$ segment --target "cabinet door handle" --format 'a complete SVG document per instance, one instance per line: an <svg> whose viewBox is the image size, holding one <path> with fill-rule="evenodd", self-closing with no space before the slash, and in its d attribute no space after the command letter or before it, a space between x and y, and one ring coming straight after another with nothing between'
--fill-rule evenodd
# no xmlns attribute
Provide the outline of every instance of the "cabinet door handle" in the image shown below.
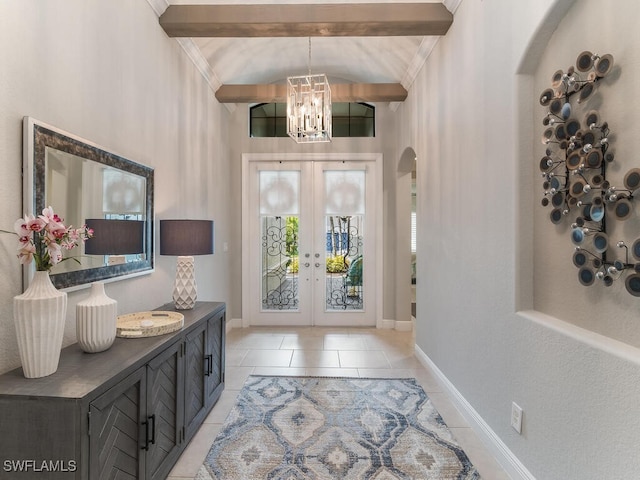
<svg viewBox="0 0 640 480"><path fill-rule="evenodd" d="M205 376L210 376L212 372L212 365L213 361L212 354L210 354L205 356L206 365L205 372Z"/></svg>
<svg viewBox="0 0 640 480"><path fill-rule="evenodd" d="M148 420L141 423L143 424L145 428L145 440L144 445L140 448L143 450L148 451L149 449L149 424Z"/></svg>
<svg viewBox="0 0 640 480"><path fill-rule="evenodd" d="M151 426L152 424L151 430L152 434L151 435L151 440L148 442L151 444L155 444L156 430L156 418L155 414L153 414L147 418L151 420Z"/></svg>
<svg viewBox="0 0 640 480"><path fill-rule="evenodd" d="M149 451L149 444L155 444L156 426L155 418L155 414L147 417L146 421L142 422L145 428L145 439L144 446L141 447L142 450ZM151 434L149 433L151 428Z"/></svg>

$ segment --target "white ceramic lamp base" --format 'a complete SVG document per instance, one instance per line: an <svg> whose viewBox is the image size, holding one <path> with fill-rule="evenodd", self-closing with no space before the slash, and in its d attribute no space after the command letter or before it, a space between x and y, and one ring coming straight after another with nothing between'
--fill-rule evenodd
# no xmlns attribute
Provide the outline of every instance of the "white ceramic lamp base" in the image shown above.
<svg viewBox="0 0 640 480"><path fill-rule="evenodd" d="M173 296L174 304L176 309L180 310L193 309L197 298L197 290L194 272L194 256L178 256L177 262L175 283L174 287Z"/></svg>
<svg viewBox="0 0 640 480"><path fill-rule="evenodd" d="M92 284L89 297L76 305L76 331L78 343L82 350L89 353L96 353L106 350L112 346L116 336L117 324L117 301L107 296L102 282L97 282Z"/></svg>

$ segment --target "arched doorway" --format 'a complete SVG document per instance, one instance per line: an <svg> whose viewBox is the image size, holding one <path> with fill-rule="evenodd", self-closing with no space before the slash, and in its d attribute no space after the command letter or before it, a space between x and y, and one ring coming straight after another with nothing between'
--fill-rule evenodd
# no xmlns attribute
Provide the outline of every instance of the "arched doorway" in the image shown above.
<svg viewBox="0 0 640 480"><path fill-rule="evenodd" d="M415 314L415 225L416 219L415 215L416 195L415 183L416 175L416 153L411 147L407 147L403 152L398 163L396 193L396 315L396 330L410 330L413 326L412 318Z"/></svg>

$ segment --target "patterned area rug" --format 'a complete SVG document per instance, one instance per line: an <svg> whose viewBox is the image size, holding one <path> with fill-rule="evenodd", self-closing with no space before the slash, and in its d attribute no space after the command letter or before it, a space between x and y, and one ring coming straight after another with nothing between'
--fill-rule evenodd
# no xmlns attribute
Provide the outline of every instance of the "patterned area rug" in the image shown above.
<svg viewBox="0 0 640 480"><path fill-rule="evenodd" d="M250 376L245 384L196 477L197 480L329 479L396 480L477 480L481 477L458 444L423 390L414 379L382 379Z"/></svg>

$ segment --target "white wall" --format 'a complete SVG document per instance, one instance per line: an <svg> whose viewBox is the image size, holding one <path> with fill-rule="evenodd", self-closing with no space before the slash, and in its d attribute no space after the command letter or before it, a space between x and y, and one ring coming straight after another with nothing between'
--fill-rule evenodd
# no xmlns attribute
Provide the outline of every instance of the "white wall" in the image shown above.
<svg viewBox="0 0 640 480"><path fill-rule="evenodd" d="M398 152L411 145L418 156L418 275L417 349L427 355L514 455L509 471L526 479L528 472L537 479L627 479L637 477L640 465L637 447L640 442L640 352L632 347L536 311L526 311L534 306L534 262L533 223L539 203L537 178L532 179L533 165L540 161L532 137L539 137L540 112L534 108L539 94L533 76L547 42L573 2L545 0L530 2L463 0L448 35L440 40L412 87L407 101L401 106L399 132L410 132L398 142ZM577 1L574 8L607 9L607 13L592 13L595 25L606 19L603 34L612 41L602 48L628 57L638 43L637 30L608 18L614 8L627 18L638 20L634 0L611 2ZM508 426L512 400L524 408L524 431L520 436ZM593 47L586 45L581 34L565 32L563 50L574 52ZM563 266L551 264L548 281L571 296L577 290L556 278ZM600 311L614 311L615 296L606 300ZM556 68L565 68L575 60L573 54Z"/></svg>
<svg viewBox="0 0 640 480"><path fill-rule="evenodd" d="M155 218L206 218L215 220L216 250L215 255L196 258L196 276L201 300L229 301L229 256L222 248L223 242L231 242L227 201L230 191L229 181L226 109L217 103L209 87L174 39L170 39L159 26L157 15L148 2L141 0L66 0L62 2L7 0L0 3L0 151L0 229L12 230L14 221L23 214L20 170L22 162L22 117L27 115L89 140L111 151L155 169ZM1 234L0 242L0 373L20 365L13 323L12 298L21 292L21 269L15 256L15 236ZM107 284L107 294L119 301L119 314L155 308L170 301L175 268L175 258L156 255L156 271L152 275ZM75 342L75 304L89 293L85 290L70 293L64 344Z"/></svg>

